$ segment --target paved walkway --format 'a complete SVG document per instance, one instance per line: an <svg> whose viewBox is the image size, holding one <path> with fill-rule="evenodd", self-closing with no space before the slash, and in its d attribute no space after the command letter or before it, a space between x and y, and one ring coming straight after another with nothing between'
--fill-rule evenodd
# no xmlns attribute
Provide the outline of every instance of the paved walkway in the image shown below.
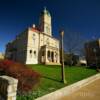
<svg viewBox="0 0 100 100"><path fill-rule="evenodd" d="M58 100L100 100L100 79L98 80L97 80L92 83L91 83L88 85L84 87L83 87L77 91L65 97L63 97L60 99Z"/></svg>

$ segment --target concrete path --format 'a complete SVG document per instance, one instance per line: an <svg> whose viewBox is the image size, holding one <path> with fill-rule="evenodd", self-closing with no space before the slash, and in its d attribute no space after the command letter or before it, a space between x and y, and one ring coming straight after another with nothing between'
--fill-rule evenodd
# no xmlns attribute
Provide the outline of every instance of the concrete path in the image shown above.
<svg viewBox="0 0 100 100"><path fill-rule="evenodd" d="M58 100L100 100L100 79L99 79L95 81L84 87L83 87L77 91L67 96L61 98Z"/></svg>

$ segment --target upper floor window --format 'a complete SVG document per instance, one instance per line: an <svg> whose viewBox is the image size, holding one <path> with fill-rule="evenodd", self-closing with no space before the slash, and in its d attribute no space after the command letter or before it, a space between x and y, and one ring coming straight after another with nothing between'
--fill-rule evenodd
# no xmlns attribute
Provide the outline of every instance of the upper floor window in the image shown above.
<svg viewBox="0 0 100 100"><path fill-rule="evenodd" d="M50 31L49 27L47 25L46 30L46 32L49 33Z"/></svg>
<svg viewBox="0 0 100 100"><path fill-rule="evenodd" d="M47 45L51 44L49 42L49 38L47 38L46 43Z"/></svg>
<svg viewBox="0 0 100 100"><path fill-rule="evenodd" d="M32 39L33 37L33 43L35 46L35 43L36 37L34 33Z"/></svg>

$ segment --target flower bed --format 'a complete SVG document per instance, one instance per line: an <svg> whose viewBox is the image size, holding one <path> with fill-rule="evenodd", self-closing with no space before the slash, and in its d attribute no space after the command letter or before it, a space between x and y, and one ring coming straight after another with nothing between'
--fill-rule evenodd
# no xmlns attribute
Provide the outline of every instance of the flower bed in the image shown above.
<svg viewBox="0 0 100 100"><path fill-rule="evenodd" d="M40 79L40 77L41 75L35 71L31 69L29 69L26 65L18 63L8 60L4 60L0 61L0 70L2 70L6 75L11 76L17 79L18 79L18 92L19 94L23 94L24 92L24 94L29 92L33 90L34 87L35 89L35 86L39 83Z"/></svg>

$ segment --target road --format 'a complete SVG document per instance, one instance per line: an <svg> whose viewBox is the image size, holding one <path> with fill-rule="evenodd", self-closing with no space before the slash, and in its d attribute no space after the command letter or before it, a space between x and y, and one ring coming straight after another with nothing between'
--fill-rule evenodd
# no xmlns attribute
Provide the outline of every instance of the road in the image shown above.
<svg viewBox="0 0 100 100"><path fill-rule="evenodd" d="M100 100L100 79L98 80L97 80L84 87L83 87L77 91L67 96L61 98L58 100Z"/></svg>

